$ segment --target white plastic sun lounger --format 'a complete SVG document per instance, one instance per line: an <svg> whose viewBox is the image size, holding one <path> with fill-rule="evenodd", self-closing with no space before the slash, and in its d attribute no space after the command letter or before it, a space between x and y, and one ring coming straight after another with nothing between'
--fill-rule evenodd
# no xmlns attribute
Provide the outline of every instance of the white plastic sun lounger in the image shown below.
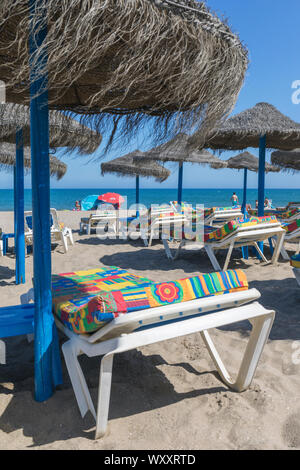
<svg viewBox="0 0 300 470"><path fill-rule="evenodd" d="M146 224L143 228L143 218L136 219L132 221L132 225L129 226L128 233L130 237L135 238L140 237L143 239L145 246L150 247L152 243L153 239L159 239L159 233L163 230L167 231L167 229L172 227L174 228L179 227L181 228L183 224L189 224L188 220L185 215L179 214L169 215L169 213L160 213L156 214L151 212L152 219L148 227ZM137 228L137 224L141 223L141 227Z"/></svg>
<svg viewBox="0 0 300 470"><path fill-rule="evenodd" d="M113 211L103 211L103 213L98 212L97 214L92 214L86 218L82 218L80 222L80 228L79 230L82 234L85 230L88 236L91 234L91 229L96 228L99 226L108 224L112 227L115 234L119 233L118 232L119 222L119 211L111 210Z"/></svg>
<svg viewBox="0 0 300 470"><path fill-rule="evenodd" d="M280 252L284 260L290 260L290 257L287 252L284 245L285 242L298 242L298 245L296 250L294 254L298 254L300 251L300 227L297 228L297 229L289 233L285 232L285 234L283 242L281 249L281 252Z"/></svg>
<svg viewBox="0 0 300 470"><path fill-rule="evenodd" d="M271 262L276 264L282 247L285 231L279 222L265 224L267 223L258 224L253 226L239 227L227 236L220 240L203 243L186 240L182 240L179 245L175 254L176 255L172 255L167 239L164 236L163 242L167 257L171 259L176 259L178 256L181 249L185 247L195 248L195 244L199 249L204 248L212 264L213 268L217 271L222 271L221 267L215 255L214 250L227 249L227 254L226 259L224 264L223 271L227 270L233 249L236 248L246 246L254 246L257 250L264 262L268 261L262 252L259 247L258 242L267 240L272 237L276 237L277 241L275 247Z"/></svg>
<svg viewBox="0 0 300 470"><path fill-rule="evenodd" d="M147 345L197 332L200 332L209 353L224 383L235 391L241 392L249 387L253 377L264 346L268 338L275 314L274 310L268 310L255 301L260 297L260 293L254 289L215 296L139 311L125 315L121 315L96 332L90 335L78 335L68 329L56 318L57 326L65 333L69 340L63 344L62 349L65 360L79 409L83 418L89 409L96 420L96 427L95 438L101 437L105 434L107 427L114 355L123 352ZM248 342L237 376L234 380L225 367L219 355L209 334L208 330L237 322L248 319L252 326L252 330ZM102 356L99 379L98 402L96 411L82 370L77 357L85 353L88 357ZM23 304L33 300L33 288L27 294L22 296ZM170 320L174 321L166 324Z"/></svg>
<svg viewBox="0 0 300 470"><path fill-rule="evenodd" d="M50 213L52 217L52 224L50 228L51 232L51 242L61 241L64 249L65 254L68 250L68 239L71 245L74 245L73 237L71 228L67 227L61 228L59 224L58 217L56 209L50 208ZM33 233L32 228L28 224L28 217L32 217L32 211L25 211L24 214L25 244L28 245L33 243Z"/></svg>
<svg viewBox="0 0 300 470"><path fill-rule="evenodd" d="M232 208L234 209L217 210L215 211L204 219L205 224L208 225L212 225L215 223L225 223L228 221L241 217L243 217L243 213L242 213L240 208Z"/></svg>

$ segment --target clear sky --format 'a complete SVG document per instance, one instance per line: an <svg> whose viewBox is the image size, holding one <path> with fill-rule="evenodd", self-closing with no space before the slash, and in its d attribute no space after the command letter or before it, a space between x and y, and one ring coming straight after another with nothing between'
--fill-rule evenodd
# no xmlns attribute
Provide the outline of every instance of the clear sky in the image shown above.
<svg viewBox="0 0 300 470"><path fill-rule="evenodd" d="M227 18L234 32L237 32L249 50L250 63L245 82L233 113L235 114L253 106L258 102L265 101L276 106L279 110L296 121L300 122L300 105L292 104L292 83L300 78L300 45L299 34L300 0L238 0L207 0L207 4L220 16ZM66 175L61 181L51 180L51 187L58 188L90 187L95 188L116 188L134 187L135 180L131 178L121 178L111 175L101 176L99 160L92 162L90 157L77 157L74 153L73 158L66 157L62 158L68 165L68 171ZM184 164L184 187L188 188L207 187L216 187L239 188L242 184L242 173L232 170L214 170L201 166ZM271 188L300 188L300 174L290 174L281 173L266 175L266 186ZM177 186L177 164L166 164L171 169L172 174L167 181L163 183L163 187L169 188ZM12 175L0 171L0 188L12 188ZM154 180L142 178L140 187L161 187ZM257 175L253 172L249 177L249 187L257 187ZM124 148L119 153L115 151L107 155L104 160L109 160L124 154ZM140 140L138 135L136 141L131 143L125 153L134 150L139 144ZM30 177L26 176L25 186L30 188ZM224 152L221 158L226 158L233 153ZM257 149L250 149L253 154L258 155ZM139 150L148 150L141 145ZM271 157L268 153L267 160ZM97 152L93 156L97 158Z"/></svg>

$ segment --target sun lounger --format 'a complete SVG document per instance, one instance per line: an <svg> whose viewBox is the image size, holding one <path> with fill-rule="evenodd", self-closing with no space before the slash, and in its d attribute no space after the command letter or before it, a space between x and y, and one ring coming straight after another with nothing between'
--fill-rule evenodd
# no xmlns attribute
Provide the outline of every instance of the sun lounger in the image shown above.
<svg viewBox="0 0 300 470"><path fill-rule="evenodd" d="M300 216L300 210L297 206L293 208L287 210L267 209L264 210L264 215L267 216L276 216L278 220L282 222L289 223L299 218ZM257 216L257 210L251 209L249 210L248 211L249 215L253 216Z"/></svg>
<svg viewBox="0 0 300 470"><path fill-rule="evenodd" d="M50 210L50 215L51 223L50 221L51 238L51 242L61 241L64 249L65 254L68 250L68 239L71 245L74 245L73 237L71 228L65 227L63 224L59 223L56 209L52 208ZM32 245L33 241L32 220L32 211L25 211L24 214L25 242L26 246Z"/></svg>
<svg viewBox="0 0 300 470"><path fill-rule="evenodd" d="M281 254L284 260L290 260L290 258L285 248L284 243L287 242L298 242L298 246L296 252L295 251L296 256L299 253L300 249L300 218L297 219L289 223L283 223L282 226L285 231L285 234L283 244L281 250Z"/></svg>
<svg viewBox="0 0 300 470"><path fill-rule="evenodd" d="M109 211L98 211L97 214L92 214L88 217L81 218L80 225L80 233L86 232L89 236L92 229L96 229L98 227L103 227L108 225L112 227L115 234L119 233L118 232L119 224L119 211L113 210Z"/></svg>
<svg viewBox="0 0 300 470"><path fill-rule="evenodd" d="M223 269L224 271L227 270L232 252L234 248L249 246L254 246L264 262L268 262L259 247L258 242L262 242L267 240L272 237L276 237L277 241L272 258L272 263L277 262L281 250L285 232L275 217L257 217L251 218L247 221L242 221L234 220L229 222L219 229L215 230L211 227L206 227L204 235L204 240L198 239L182 239L174 256L172 254L167 239L163 238L164 247L168 258L176 259L180 251L183 247L189 247L193 249L197 242L199 249L204 248L215 270L220 272L221 268L213 251L223 249L227 250L227 254Z"/></svg>
<svg viewBox="0 0 300 470"><path fill-rule="evenodd" d="M144 278L140 279L126 271L115 268L102 268L85 273L69 273L53 277L53 309L58 326L69 339L61 346L79 409L83 418L89 409L96 420L95 438L99 438L105 434L107 426L114 355L143 346L201 331L201 336L224 383L229 387L239 392L247 389L250 385L273 322L275 311L266 309L257 302L261 294L255 289L249 289L245 273L240 270L209 274L172 282L154 283ZM252 331L236 379L233 379L227 371L210 337L208 330L237 322L248 319L252 326ZM99 380L98 403L96 412L78 357L82 353L90 357L102 356ZM33 295L32 289L23 301L29 302Z"/></svg>
<svg viewBox="0 0 300 470"><path fill-rule="evenodd" d="M207 225L212 225L215 223L221 224L233 219L243 217L240 206L232 207L215 207L204 209L204 223ZM171 201L170 203L176 212L181 213L188 213L192 212L195 215L200 212L202 214L203 210L197 210L197 208L193 208L191 204L184 202L180 204L176 201Z"/></svg>

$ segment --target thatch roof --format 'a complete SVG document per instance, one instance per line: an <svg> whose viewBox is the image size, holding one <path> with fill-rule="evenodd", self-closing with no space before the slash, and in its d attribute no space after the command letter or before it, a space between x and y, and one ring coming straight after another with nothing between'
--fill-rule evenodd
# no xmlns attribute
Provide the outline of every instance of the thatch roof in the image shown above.
<svg viewBox="0 0 300 470"><path fill-rule="evenodd" d="M170 161L177 162L185 162L214 165L215 168L224 168L226 165L223 161L206 150L194 150L190 151L187 146L189 136L185 134L179 134L168 142L151 149L138 158L156 160L164 162Z"/></svg>
<svg viewBox="0 0 300 470"><path fill-rule="evenodd" d="M276 151L271 154L271 159L272 163L279 166L282 170L291 171L299 171L300 169L300 148L297 148L291 151Z"/></svg>
<svg viewBox="0 0 300 470"><path fill-rule="evenodd" d="M0 167L4 169L11 169L15 165L16 161L16 145L8 143L4 143L0 142ZM67 170L67 165L54 156L50 155L50 176L55 176L58 180L62 178L65 174ZM31 168L30 148L24 146L24 167L28 169Z"/></svg>
<svg viewBox="0 0 300 470"><path fill-rule="evenodd" d="M247 170L258 172L259 166L259 159L248 151L245 151L233 157L229 158L226 162L227 168L234 169L249 169ZM276 166L268 164L266 161L265 166L265 172L279 172L280 168Z"/></svg>
<svg viewBox="0 0 300 470"><path fill-rule="evenodd" d="M126 155L107 162L102 162L101 167L102 175L106 173L114 173L120 176L135 176L152 177L156 178L156 180L161 182L167 179L170 175L170 171L165 168L161 165L154 161L146 160L148 159L136 158L143 156L143 152L137 150Z"/></svg>
<svg viewBox="0 0 300 470"><path fill-rule="evenodd" d="M28 97L29 81L28 30L39 31L41 27L48 26L48 32L43 44L33 57L33 62L39 65L40 76L48 69L49 75L49 98L51 108L64 109L85 115L84 122L96 121L101 129L110 114L115 125L134 134L138 126L145 124L145 120L151 119L159 136L167 132L178 132L178 128L184 130L190 130L193 124L202 129L203 136L231 111L237 99L248 65L247 51L236 34L201 2L194 0L75 0L71 1L41 0L35 3L35 15L29 15L29 0L0 0L0 77L7 82L7 97L9 101L24 102ZM46 51L48 59L46 65L39 59ZM90 113L99 115L93 118Z"/></svg>
<svg viewBox="0 0 300 470"><path fill-rule="evenodd" d="M49 111L49 127L50 147L54 148L59 147L67 147L66 151L77 150L81 153L89 154L94 152L100 145L102 138L101 134L81 124L77 121L66 116L60 112L56 111ZM16 131L23 128L23 133L24 145L30 146L30 110L28 106L10 103L0 103L0 142L16 143Z"/></svg>
<svg viewBox="0 0 300 470"><path fill-rule="evenodd" d="M205 147L213 149L242 150L249 147L258 148L260 136L266 135L266 148L289 150L294 148L300 145L300 124L292 120L280 112L273 106L267 103L257 103L254 107L244 111L230 118L220 127L212 132L205 145ZM188 142L193 146L197 146L197 133Z"/></svg>

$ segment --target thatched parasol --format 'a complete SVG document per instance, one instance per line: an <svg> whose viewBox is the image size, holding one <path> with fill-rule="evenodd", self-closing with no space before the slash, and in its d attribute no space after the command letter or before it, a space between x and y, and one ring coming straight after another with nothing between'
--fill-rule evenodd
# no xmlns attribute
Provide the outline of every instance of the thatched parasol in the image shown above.
<svg viewBox="0 0 300 470"><path fill-rule="evenodd" d="M227 168L241 170L239 169L244 169L252 171L258 172L259 168L259 159L248 151L245 151L233 157L229 158L226 162ZM272 165L266 162L265 165L265 172L279 172L280 168L278 166Z"/></svg>
<svg viewBox="0 0 300 470"><path fill-rule="evenodd" d="M30 16L28 0L0 0L0 76L7 84L7 96L9 101L24 103L28 98L30 67L28 56L28 29L38 34L47 25L48 31L41 47L37 47L32 61L37 75L44 75L47 67L49 75L49 103L52 108L64 109L85 115L83 122L96 121L101 129L108 115L112 115L113 124L133 133L151 116L160 135L166 130L190 130L194 124L204 135L230 112L236 101L248 66L247 50L226 23L222 22L204 3L191 0L78 0L59 2L55 0L40 0L35 3L35 15ZM47 62L40 59L47 50ZM119 119L126 114L126 119Z"/></svg>
<svg viewBox="0 0 300 470"><path fill-rule="evenodd" d="M300 124L292 120L288 117L284 115L273 106L267 103L258 103L254 107L244 111L230 118L220 127L211 133L205 145L207 148L229 150L244 149L250 147L259 148L258 194L258 212L259 216L264 216L264 209L265 161L266 148L276 148L284 150L289 150L294 148L300 146ZM197 147L198 136L196 132L189 140L189 144L192 148Z"/></svg>
<svg viewBox="0 0 300 470"><path fill-rule="evenodd" d="M0 142L0 167L6 169L10 169L15 166L16 162L16 146L13 144ZM62 178L65 174L67 170L67 165L54 156L50 154L50 175L55 176L58 180ZM24 167L29 169L31 166L30 148L26 147L24 149Z"/></svg>
<svg viewBox="0 0 300 470"><path fill-rule="evenodd" d="M154 161L151 161L147 159L142 159L144 153L138 150L137 150L126 155L107 162L103 162L101 165L102 176L106 173L114 173L120 176L133 176L154 177L158 181L162 182L168 178L171 172L161 165Z"/></svg>
<svg viewBox="0 0 300 470"><path fill-rule="evenodd" d="M58 111L49 111L49 127L50 147L66 147L66 151L77 150L83 154L89 154L94 152L100 145L102 138L101 134L82 124ZM30 146L30 111L28 106L10 103L0 103L0 142L16 143L16 132L22 128L24 145Z"/></svg>
<svg viewBox="0 0 300 470"><path fill-rule="evenodd" d="M214 165L214 168L222 168L226 167L226 163L206 150L189 150L187 145L188 143L189 136L183 133L181 133L166 143L151 149L140 156L135 157L139 158L162 161L165 162L170 161L179 162L178 185L178 203L181 203L182 199L183 166L184 162L196 163L202 165L210 164L210 166Z"/></svg>
<svg viewBox="0 0 300 470"><path fill-rule="evenodd" d="M255 148L259 148L259 140L261 136L266 136L266 148L288 150L295 148L300 144L300 124L294 121L277 110L273 105L266 103L257 103L254 107L244 111L230 118L220 127L211 133L205 146L212 149L237 150L242 150L249 147ZM189 141L190 145L198 142L196 133Z"/></svg>
<svg viewBox="0 0 300 470"><path fill-rule="evenodd" d="M259 159L249 152L245 151L235 156L230 158L224 162L227 168L231 169L244 170L244 176L243 195L242 210L245 214L246 210L247 196L247 170L258 172L259 168ZM280 168L276 166L265 163L265 172L279 172ZM217 168L213 165L212 166L213 168Z"/></svg>
<svg viewBox="0 0 300 470"><path fill-rule="evenodd" d="M274 151L271 155L271 160L274 165L278 165L282 170L287 171L299 171L300 169L300 148L297 148L291 151Z"/></svg>

